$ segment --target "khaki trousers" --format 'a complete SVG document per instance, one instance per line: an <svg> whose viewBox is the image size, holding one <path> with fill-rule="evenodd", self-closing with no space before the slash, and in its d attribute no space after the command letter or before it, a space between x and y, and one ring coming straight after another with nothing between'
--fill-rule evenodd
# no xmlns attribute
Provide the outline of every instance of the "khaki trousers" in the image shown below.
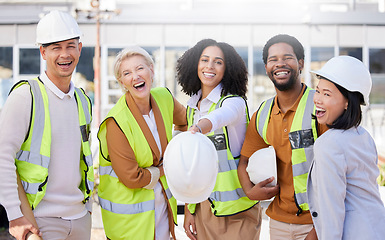
<svg viewBox="0 0 385 240"><path fill-rule="evenodd" d="M89 240L91 235L91 216L88 211L87 214L81 218L72 220L68 220L56 217L37 217L36 221L39 227L39 229L42 233L42 238L45 240Z"/></svg>
<svg viewBox="0 0 385 240"><path fill-rule="evenodd" d="M194 213L198 240L246 240L259 240L260 230L261 230L262 216L261 208L260 204L257 204L248 210L231 216L223 217L216 217L211 211L209 200L207 200L197 205L195 215Z"/></svg>
<svg viewBox="0 0 385 240"><path fill-rule="evenodd" d="M270 240L304 240L310 231L312 230L313 226L312 224L293 224L277 221L273 219L270 218Z"/></svg>

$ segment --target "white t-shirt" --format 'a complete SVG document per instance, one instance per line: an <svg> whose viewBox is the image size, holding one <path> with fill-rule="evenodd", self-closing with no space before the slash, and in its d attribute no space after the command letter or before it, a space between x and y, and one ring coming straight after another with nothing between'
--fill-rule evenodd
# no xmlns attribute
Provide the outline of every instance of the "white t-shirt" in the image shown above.
<svg viewBox="0 0 385 240"><path fill-rule="evenodd" d="M167 204L162 191L162 186L158 180L154 188L155 202L155 234L156 240L169 240L170 236L168 220ZM162 153L162 150L159 136L157 128L153 111L151 109L149 115L143 115L144 118L157 144L160 153Z"/></svg>

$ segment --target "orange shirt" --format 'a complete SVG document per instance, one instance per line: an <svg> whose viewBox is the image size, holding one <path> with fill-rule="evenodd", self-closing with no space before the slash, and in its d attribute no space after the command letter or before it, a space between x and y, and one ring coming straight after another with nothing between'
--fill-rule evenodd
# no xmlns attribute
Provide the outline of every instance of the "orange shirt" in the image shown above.
<svg viewBox="0 0 385 240"><path fill-rule="evenodd" d="M301 94L293 105L286 113L282 113L278 106L277 98L275 98L274 106L273 106L267 129L267 140L275 148L277 159L277 181L280 186L280 191L266 211L266 214L273 219L279 221L296 224L311 224L312 220L309 211L305 211L298 216L296 214L298 210L294 200L294 190L291 157L291 146L289 140L289 134L294 116L300 100L305 89L305 85L303 84ZM240 154L249 158L255 151L268 146L258 132L256 128L256 116L257 112L255 112L252 117L248 126L244 143ZM320 135L328 129L325 125L318 125L318 134Z"/></svg>

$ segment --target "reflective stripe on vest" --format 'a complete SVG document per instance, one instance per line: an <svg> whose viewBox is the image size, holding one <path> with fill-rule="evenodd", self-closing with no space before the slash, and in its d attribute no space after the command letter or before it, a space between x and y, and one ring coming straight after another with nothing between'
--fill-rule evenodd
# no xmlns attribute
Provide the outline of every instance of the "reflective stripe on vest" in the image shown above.
<svg viewBox="0 0 385 240"><path fill-rule="evenodd" d="M113 166L100 166L99 171L99 176L108 175L110 176L118 179L118 178L112 167ZM143 208L143 211L137 211L142 208L135 207L136 206L140 206L140 204L131 204L133 207L128 207L130 208L137 209L138 210L134 213L139 213L147 211L154 210L153 208L151 209L147 208ZM168 199L171 199L173 196L169 188L168 188L164 190ZM100 198L105 204L105 206L110 206L114 206L115 203L113 203L107 200ZM118 204L116 209L118 209L121 207L125 205L130 206L130 204L122 204ZM113 208L111 207L109 211L117 213L120 213L118 212L113 210ZM132 213L124 213L127 214L134 214ZM107 210L109 209L104 208Z"/></svg>
<svg viewBox="0 0 385 240"><path fill-rule="evenodd" d="M85 201L87 201L91 194L94 187L93 164L92 154L90 148L89 137L91 118L91 104L89 100L86 96L81 89L75 88L75 98L77 102L79 112L79 122L80 126L81 138L83 157L82 161L80 163L80 168L81 172L85 174L80 185L84 192ZM80 113L85 113L81 115Z"/></svg>
<svg viewBox="0 0 385 240"><path fill-rule="evenodd" d="M99 158L100 164L99 170L100 182L98 190L99 199L102 209L102 217L105 231L108 238L113 239L130 239L134 236L138 239L154 239L155 217L155 199L153 190L142 188L131 189L126 187L118 178L112 167L109 157L106 139L106 120L112 117L125 135L135 155L139 167L146 168L153 165L153 153L142 131L126 103L126 97L122 96L108 114L106 118L100 126L98 136L100 143L100 154ZM160 109L168 141L170 141L172 134L174 104L172 94L165 88L155 88L150 91ZM177 216L177 205L176 201L168 187L165 176L161 176L160 180L173 214L174 222L176 222Z"/></svg>
<svg viewBox="0 0 385 240"><path fill-rule="evenodd" d="M229 216L248 209L255 205L259 201L253 201L248 199L242 188L238 178L237 167L238 169L239 158L234 159L231 153L228 136L227 127L225 126L206 135L215 145L218 155L218 171L217 180L213 191L208 199L211 203L212 212L217 216ZM209 113L221 107L224 100L231 97L239 97L234 95L230 95L223 97L217 103L213 103L209 109ZM187 106L187 116L189 129L192 126L194 117L194 109ZM191 213L194 213L196 204L188 204L188 207ZM246 105L247 124L249 121L247 103Z"/></svg>
<svg viewBox="0 0 385 240"><path fill-rule="evenodd" d="M315 107L313 101L314 91L307 87L306 88L302 96L294 116L289 135L289 139L292 150L291 160L293 173L294 195L295 201L299 210L297 214L299 214L304 210L309 210L307 200L306 187L308 171L313 157L313 145L317 135L316 122L312 117L315 113ZM259 135L263 138L266 143L270 145L267 139L267 128L271 113L272 108L274 104L274 98L270 98L261 105L256 118L256 124Z"/></svg>
<svg viewBox="0 0 385 240"><path fill-rule="evenodd" d="M29 133L16 156L15 160L18 172L23 186L32 209L34 209L45 195L46 185L48 178L48 167L50 162L51 130L48 96L44 85L38 78L27 81L22 81L16 84L11 91L24 84L29 84L31 89L32 101L31 105L32 109ZM85 197L84 202L90 197L93 189L93 174L91 150L87 139L86 146L84 143L85 138L82 135L82 153L87 153L84 157L85 163L80 162L80 169L87 169L87 172L82 171L82 181L86 182L85 187L79 187L84 193ZM80 109L78 105L79 124L88 126L84 129L89 129L89 125L91 121L90 101L80 89L75 88L75 99L79 98L82 106ZM82 168L82 165L87 166Z"/></svg>

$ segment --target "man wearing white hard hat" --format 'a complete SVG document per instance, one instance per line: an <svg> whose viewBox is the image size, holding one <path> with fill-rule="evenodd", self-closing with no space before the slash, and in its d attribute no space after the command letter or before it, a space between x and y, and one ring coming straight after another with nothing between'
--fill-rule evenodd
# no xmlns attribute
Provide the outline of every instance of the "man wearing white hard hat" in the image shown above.
<svg viewBox="0 0 385 240"><path fill-rule="evenodd" d="M265 45L263 51L263 58L267 75L275 85L276 96L262 103L259 109L253 115L250 121L242 149L238 170L241 183L246 194L250 199L259 200L267 199L276 196L265 213L270 217L270 237L275 240L286 239L304 239L312 229L312 220L309 210L306 192L306 182L308 170L313 157L313 146L315 139L327 129L324 125L320 125L311 117L315 112L313 100L314 91L301 82L300 74L304 66L304 49L301 43L295 38L288 35L283 34L272 37ZM246 170L249 159L253 153L270 145L274 147L276 154L277 180L279 191L273 187L267 185L273 181L273 177L256 184L252 183ZM259 168L265 168L262 164Z"/></svg>
<svg viewBox="0 0 385 240"><path fill-rule="evenodd" d="M93 174L92 159L89 141L89 133L91 118L91 102L82 89L76 88L71 80L73 72L79 60L82 47L80 40L81 32L74 18L67 13L53 10L39 21L36 31L36 39L42 58L46 61L47 69L35 79L21 81L13 87L1 113L0 120L0 127L2 131L0 138L0 175L2 179L0 183L0 203L5 207L10 223L9 231L17 239L23 239L31 232L45 239L90 239L91 221L91 194L93 190ZM25 212L20 210L23 201L19 200L22 194L18 195L18 175L28 200L29 206L32 210L38 226L32 226L33 219L27 219Z"/></svg>

